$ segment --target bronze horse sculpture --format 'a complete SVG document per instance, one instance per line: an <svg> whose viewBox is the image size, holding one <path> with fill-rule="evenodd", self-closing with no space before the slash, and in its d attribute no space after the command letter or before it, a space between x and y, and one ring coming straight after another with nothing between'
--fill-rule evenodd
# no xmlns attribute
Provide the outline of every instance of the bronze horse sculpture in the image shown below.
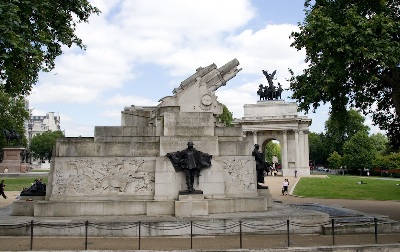
<svg viewBox="0 0 400 252"><path fill-rule="evenodd" d="M19 145L21 142L21 135L19 133L14 130L8 131L7 129L3 129L2 132L4 135L7 142L9 143L13 140L17 140Z"/></svg>
<svg viewBox="0 0 400 252"><path fill-rule="evenodd" d="M274 87L273 81L277 70L273 71L270 75L267 70L262 70L263 74L264 74L268 81L268 86L266 85L260 84L257 93L260 97L260 101L263 100L275 100L282 99L281 96L283 89L280 83L278 83L278 89L275 85Z"/></svg>

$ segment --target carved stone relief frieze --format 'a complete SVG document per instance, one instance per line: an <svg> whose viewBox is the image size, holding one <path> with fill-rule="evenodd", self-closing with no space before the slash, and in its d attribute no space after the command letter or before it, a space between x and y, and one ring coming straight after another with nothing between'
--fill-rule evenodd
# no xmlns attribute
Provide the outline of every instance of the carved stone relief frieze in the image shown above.
<svg viewBox="0 0 400 252"><path fill-rule="evenodd" d="M154 171L144 171L145 160L129 158L112 158L102 159L80 158L76 158L62 161L57 161L54 172L55 176L52 183L53 191L53 195L79 196L84 195L108 195L112 194L125 195L154 195Z"/></svg>

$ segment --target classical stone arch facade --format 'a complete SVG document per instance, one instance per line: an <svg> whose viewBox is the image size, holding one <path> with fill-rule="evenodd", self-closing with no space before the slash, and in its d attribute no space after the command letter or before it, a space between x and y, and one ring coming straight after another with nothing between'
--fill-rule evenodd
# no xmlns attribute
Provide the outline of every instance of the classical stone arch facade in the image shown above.
<svg viewBox="0 0 400 252"><path fill-rule="evenodd" d="M297 104L293 102L287 102L279 100L277 101L260 101L255 104L246 104L244 107L244 116L241 120L237 120L235 123L241 126L245 136L254 144L258 144L264 148L269 139L275 139L279 141L281 146L281 150L282 170L283 176L294 176L296 170L298 175L305 176L310 175L309 164L309 149L308 140L309 126L312 120L304 116L299 116L297 112Z"/></svg>

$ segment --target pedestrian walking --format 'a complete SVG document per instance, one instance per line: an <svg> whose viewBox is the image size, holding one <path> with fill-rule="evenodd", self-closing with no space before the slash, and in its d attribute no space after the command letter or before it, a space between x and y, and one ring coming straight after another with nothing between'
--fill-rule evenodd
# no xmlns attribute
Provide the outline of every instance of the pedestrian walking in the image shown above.
<svg viewBox="0 0 400 252"><path fill-rule="evenodd" d="M4 189L6 185L4 184L4 180L1 180L0 185L0 195L3 196L4 200L5 199L9 198L5 195L4 190Z"/></svg>
<svg viewBox="0 0 400 252"><path fill-rule="evenodd" d="M284 179L284 181L282 185L282 195L288 195L288 189L289 183L288 179Z"/></svg>

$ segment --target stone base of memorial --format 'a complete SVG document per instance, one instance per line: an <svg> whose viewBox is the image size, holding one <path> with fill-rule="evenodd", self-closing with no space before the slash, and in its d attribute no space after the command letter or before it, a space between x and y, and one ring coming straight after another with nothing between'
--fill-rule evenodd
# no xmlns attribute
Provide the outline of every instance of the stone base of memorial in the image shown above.
<svg viewBox="0 0 400 252"><path fill-rule="evenodd" d="M208 215L208 201L204 199L204 195L202 194L197 194L191 193L193 194L186 193L188 194L180 194L179 196L179 200L175 202L175 216L178 217L204 216Z"/></svg>

